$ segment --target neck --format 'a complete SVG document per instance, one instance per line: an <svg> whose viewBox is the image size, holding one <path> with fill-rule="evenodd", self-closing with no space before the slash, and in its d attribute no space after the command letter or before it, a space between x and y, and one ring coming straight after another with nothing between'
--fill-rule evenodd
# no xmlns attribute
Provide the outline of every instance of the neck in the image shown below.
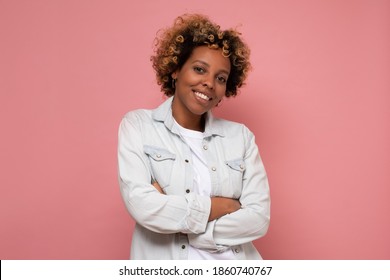
<svg viewBox="0 0 390 280"><path fill-rule="evenodd" d="M178 115L173 112L173 116L177 123L181 126L187 129L203 132L205 127L205 115L200 116L196 118L184 118L180 115Z"/></svg>
<svg viewBox="0 0 390 280"><path fill-rule="evenodd" d="M180 106L175 106L175 102L172 105L172 114L177 123L181 126L187 129L203 132L205 128L205 119L206 113L202 115L196 115L189 112L184 112L182 111Z"/></svg>

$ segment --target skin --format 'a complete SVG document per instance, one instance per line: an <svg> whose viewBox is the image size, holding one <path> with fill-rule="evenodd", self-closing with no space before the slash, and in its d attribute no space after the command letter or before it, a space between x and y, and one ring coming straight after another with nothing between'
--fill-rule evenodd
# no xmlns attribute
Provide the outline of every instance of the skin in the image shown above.
<svg viewBox="0 0 390 280"><path fill-rule="evenodd" d="M204 131L205 123L204 114L216 106L226 94L226 85L230 72L231 67L230 60L223 56L220 49L211 49L206 46L199 46L193 50L191 55L181 68L177 70L172 74L172 78L176 79L174 99L172 105L172 112L175 119L181 126L191 130ZM236 211L241 208L240 202L235 199L223 197L211 197L211 207L209 221L217 219L225 215ZM159 184L156 181L153 185L161 194L165 194ZM200 97L195 93L201 93L207 96L207 101Z"/></svg>
<svg viewBox="0 0 390 280"><path fill-rule="evenodd" d="M226 91L226 83L228 79L231 67L229 59L223 56L220 49L211 49L206 46L201 46L194 49L191 55L181 68L177 70L172 74L172 78L176 79L175 96L172 105L172 110L174 118L181 126L191 130L204 131L204 114L216 106L222 99L225 95ZM205 100L197 96L195 92L199 92L207 96L208 100Z"/></svg>

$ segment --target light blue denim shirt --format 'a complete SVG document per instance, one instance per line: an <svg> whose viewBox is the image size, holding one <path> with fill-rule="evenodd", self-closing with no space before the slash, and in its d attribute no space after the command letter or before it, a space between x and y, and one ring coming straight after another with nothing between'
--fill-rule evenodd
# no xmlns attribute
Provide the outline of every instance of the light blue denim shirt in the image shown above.
<svg viewBox="0 0 390 280"><path fill-rule="evenodd" d="M211 198L192 193L194 178L191 153L190 149L181 137L174 123L171 107L173 96L154 110L137 110L127 113L120 124L118 152L119 176L120 190L126 206L136 223L132 238L131 259L188 259L188 245L212 252L232 250L237 259L262 259L251 241L266 235L270 219L270 201L268 181L262 161L259 155L254 136L245 125L213 117L210 111L207 115L203 145L203 151L209 167L211 180L211 195L240 199L241 209L208 223L211 204ZM162 195L150 184L156 180L166 193Z"/></svg>

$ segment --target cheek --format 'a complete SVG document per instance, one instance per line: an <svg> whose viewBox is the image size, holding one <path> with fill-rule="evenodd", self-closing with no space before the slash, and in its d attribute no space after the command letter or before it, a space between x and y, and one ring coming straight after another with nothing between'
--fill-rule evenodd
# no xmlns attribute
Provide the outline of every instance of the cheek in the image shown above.
<svg viewBox="0 0 390 280"><path fill-rule="evenodd" d="M225 86L227 85L220 85L222 86L218 86L216 93L216 94L218 98L218 99L222 99L225 96L227 87Z"/></svg>
<svg viewBox="0 0 390 280"><path fill-rule="evenodd" d="M195 75L189 71L186 71L186 72L179 76L178 79L179 80L184 84L188 85L192 85L196 84L200 82L200 77L197 75Z"/></svg>

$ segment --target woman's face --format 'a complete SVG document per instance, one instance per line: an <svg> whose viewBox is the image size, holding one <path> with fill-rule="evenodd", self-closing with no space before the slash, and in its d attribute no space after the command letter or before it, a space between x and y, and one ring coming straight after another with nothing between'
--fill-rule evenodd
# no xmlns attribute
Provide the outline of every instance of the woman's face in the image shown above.
<svg viewBox="0 0 390 280"><path fill-rule="evenodd" d="M207 46L199 46L194 49L191 55L184 64L181 69L172 74L172 78L176 79L173 106L174 117L178 120L176 114L180 114L179 118L188 117L191 119L195 118L199 118L206 112L215 107L218 103L225 95L226 89L226 85L230 72L231 67L229 58L222 56L221 49L211 49Z"/></svg>

